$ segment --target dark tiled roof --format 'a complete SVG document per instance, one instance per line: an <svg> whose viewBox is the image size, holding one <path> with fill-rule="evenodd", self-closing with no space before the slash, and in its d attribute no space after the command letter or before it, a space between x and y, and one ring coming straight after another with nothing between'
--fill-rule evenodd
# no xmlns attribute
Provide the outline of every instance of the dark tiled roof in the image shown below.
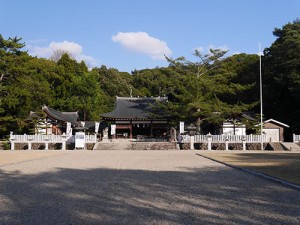
<svg viewBox="0 0 300 225"><path fill-rule="evenodd" d="M88 129L95 130L95 121L84 121L84 127Z"/></svg>
<svg viewBox="0 0 300 225"><path fill-rule="evenodd" d="M46 106L43 106L42 109L49 117L55 120L66 122L70 122L73 125L77 125L78 117L78 112L61 112L59 111Z"/></svg>
<svg viewBox="0 0 300 225"><path fill-rule="evenodd" d="M256 119L251 115L253 114L246 112L248 113L242 113L234 117L230 116L231 117L228 117L226 121L230 122L234 120L234 119L238 121L239 122L240 122L244 119L252 121L257 121L257 119Z"/></svg>
<svg viewBox="0 0 300 225"><path fill-rule="evenodd" d="M243 118L253 121L257 121L256 117L255 119L254 117L251 113L247 114L249 113L243 113L242 116Z"/></svg>
<svg viewBox="0 0 300 225"><path fill-rule="evenodd" d="M27 121L31 121L35 119L38 119L39 117L36 112L30 111L30 112L29 116L24 120Z"/></svg>
<svg viewBox="0 0 300 225"><path fill-rule="evenodd" d="M104 118L118 119L116 118L125 119L139 119L143 120L150 119L165 119L167 115L163 115L163 113L159 108L157 103L160 102L167 101L167 97L155 97L157 98L149 97L138 97L140 98L132 97L118 97L117 96L114 110L110 112L100 115Z"/></svg>

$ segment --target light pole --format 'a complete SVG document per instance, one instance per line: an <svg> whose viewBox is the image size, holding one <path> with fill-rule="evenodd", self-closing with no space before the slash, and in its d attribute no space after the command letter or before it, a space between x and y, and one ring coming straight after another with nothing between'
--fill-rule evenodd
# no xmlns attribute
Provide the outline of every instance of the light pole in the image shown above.
<svg viewBox="0 0 300 225"><path fill-rule="evenodd" d="M260 121L261 127L260 126L261 134L261 150L264 150L263 143L263 105L262 88L262 70L261 55L262 55L261 52L261 47L259 42L259 55L260 61L259 59L260 64L259 62L260 76L260 112L261 110L260 115L261 113L260 117Z"/></svg>

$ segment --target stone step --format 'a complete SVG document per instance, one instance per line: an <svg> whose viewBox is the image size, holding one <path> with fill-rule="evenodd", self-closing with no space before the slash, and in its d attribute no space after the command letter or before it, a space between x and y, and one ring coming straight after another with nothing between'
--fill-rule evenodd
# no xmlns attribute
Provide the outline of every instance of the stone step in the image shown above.
<svg viewBox="0 0 300 225"><path fill-rule="evenodd" d="M278 151L284 151L285 149L282 145L281 143L277 142L271 142L267 144L270 146L266 146L272 148L269 150ZM267 148L266 150L268 150Z"/></svg>
<svg viewBox="0 0 300 225"><path fill-rule="evenodd" d="M291 142L283 142L282 145L284 146L285 150L294 151L300 151L300 146L298 144Z"/></svg>
<svg viewBox="0 0 300 225"><path fill-rule="evenodd" d="M96 143L93 149L94 150L176 150L176 143L170 142L133 142L127 141L129 142L122 141L120 142L116 141L114 142L100 142Z"/></svg>
<svg viewBox="0 0 300 225"><path fill-rule="evenodd" d="M176 143L174 142L136 142L136 143L132 145L132 150L176 150Z"/></svg>
<svg viewBox="0 0 300 225"><path fill-rule="evenodd" d="M122 143L108 142L105 143L101 142L97 142L93 150L130 150L132 147L132 143L124 143L126 142Z"/></svg>

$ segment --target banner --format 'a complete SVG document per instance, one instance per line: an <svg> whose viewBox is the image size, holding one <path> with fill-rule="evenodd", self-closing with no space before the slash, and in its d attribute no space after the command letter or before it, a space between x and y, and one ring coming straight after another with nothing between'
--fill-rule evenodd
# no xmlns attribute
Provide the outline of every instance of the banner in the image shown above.
<svg viewBox="0 0 300 225"><path fill-rule="evenodd" d="M67 122L66 133L68 135L72 135L72 131L71 124L70 122Z"/></svg>
<svg viewBox="0 0 300 225"><path fill-rule="evenodd" d="M179 125L179 134L183 134L184 132L184 122L180 122Z"/></svg>
<svg viewBox="0 0 300 225"><path fill-rule="evenodd" d="M115 135L116 133L116 126L117 125L113 124L111 126L111 135Z"/></svg>
<svg viewBox="0 0 300 225"><path fill-rule="evenodd" d="M98 133L99 129L100 122L95 122L95 133Z"/></svg>

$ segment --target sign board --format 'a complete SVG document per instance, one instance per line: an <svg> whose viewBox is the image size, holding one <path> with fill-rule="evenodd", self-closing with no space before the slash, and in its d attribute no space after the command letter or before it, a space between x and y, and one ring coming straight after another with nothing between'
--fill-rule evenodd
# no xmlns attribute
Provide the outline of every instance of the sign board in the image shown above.
<svg viewBox="0 0 300 225"><path fill-rule="evenodd" d="M72 132L71 123L69 122L67 122L66 134L69 135L70 134L71 136Z"/></svg>
<svg viewBox="0 0 300 225"><path fill-rule="evenodd" d="M78 148L83 148L84 150L85 146L85 133L83 132L76 132L75 135L75 146L76 150Z"/></svg>
<svg viewBox="0 0 300 225"><path fill-rule="evenodd" d="M113 124L111 126L111 135L115 135L116 133L116 126L117 125Z"/></svg>
<svg viewBox="0 0 300 225"><path fill-rule="evenodd" d="M180 121L182 122L179 122L179 134L183 134L184 132L184 122Z"/></svg>
<svg viewBox="0 0 300 225"><path fill-rule="evenodd" d="M99 129L100 122L95 122L95 133L98 133Z"/></svg>

